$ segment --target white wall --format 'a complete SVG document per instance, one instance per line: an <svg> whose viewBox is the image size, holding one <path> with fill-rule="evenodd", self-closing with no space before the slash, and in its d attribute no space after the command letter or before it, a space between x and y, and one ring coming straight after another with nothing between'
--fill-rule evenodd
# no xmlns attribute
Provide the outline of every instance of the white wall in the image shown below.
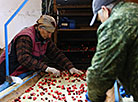
<svg viewBox="0 0 138 102"><path fill-rule="evenodd" d="M22 9L15 17L8 26L8 44L12 39L19 31L25 27L30 26L34 24L35 24L36 20L40 17L41 13L41 0L29 0L27 3ZM22 3L25 0L0 0L0 48L3 48L5 45L5 38L4 25L6 22L17 9Z"/></svg>

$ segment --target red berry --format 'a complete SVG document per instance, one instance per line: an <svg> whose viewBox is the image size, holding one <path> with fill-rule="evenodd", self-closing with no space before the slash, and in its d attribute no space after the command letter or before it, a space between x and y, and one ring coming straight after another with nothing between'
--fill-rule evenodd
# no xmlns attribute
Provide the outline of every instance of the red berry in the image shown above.
<svg viewBox="0 0 138 102"><path fill-rule="evenodd" d="M61 95L62 93L63 92L59 92L58 95Z"/></svg>
<svg viewBox="0 0 138 102"><path fill-rule="evenodd" d="M28 96L28 99L32 99L32 97L30 96Z"/></svg>
<svg viewBox="0 0 138 102"><path fill-rule="evenodd" d="M68 91L68 95L71 95L70 91L69 93Z"/></svg>
<svg viewBox="0 0 138 102"><path fill-rule="evenodd" d="M54 93L58 93L57 89L55 92L54 90Z"/></svg>
<svg viewBox="0 0 138 102"><path fill-rule="evenodd" d="M24 95L23 98L24 99L27 97Z"/></svg>
<svg viewBox="0 0 138 102"><path fill-rule="evenodd" d="M37 98L35 97L33 97L34 102Z"/></svg>

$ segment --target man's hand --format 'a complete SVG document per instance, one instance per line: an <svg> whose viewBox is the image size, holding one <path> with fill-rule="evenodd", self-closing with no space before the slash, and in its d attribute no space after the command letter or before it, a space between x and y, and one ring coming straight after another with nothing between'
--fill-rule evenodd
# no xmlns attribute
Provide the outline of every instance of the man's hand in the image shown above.
<svg viewBox="0 0 138 102"><path fill-rule="evenodd" d="M71 74L75 73L76 74L80 74L78 75L83 74L83 72L73 67L74 68L72 68L69 70Z"/></svg>
<svg viewBox="0 0 138 102"><path fill-rule="evenodd" d="M51 73L57 77L58 76L60 76L60 71L55 68L49 67L46 68L48 69L44 70L49 73Z"/></svg>

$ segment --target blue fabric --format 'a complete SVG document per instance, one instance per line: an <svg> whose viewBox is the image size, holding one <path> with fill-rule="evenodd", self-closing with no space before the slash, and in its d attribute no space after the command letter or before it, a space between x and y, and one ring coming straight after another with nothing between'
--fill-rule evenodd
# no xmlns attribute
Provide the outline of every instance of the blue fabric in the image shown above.
<svg viewBox="0 0 138 102"><path fill-rule="evenodd" d="M120 86L119 90L121 97L125 97L130 98L131 95L127 94L129 95L127 95L123 86Z"/></svg>
<svg viewBox="0 0 138 102"><path fill-rule="evenodd" d="M12 82L10 85L9 82L5 81L1 86L0 84L0 92L4 90L14 84L16 83ZM31 72L28 72L21 74L18 76L16 77L20 77L22 79L29 75L33 73L33 71L29 71Z"/></svg>
<svg viewBox="0 0 138 102"><path fill-rule="evenodd" d="M30 72L23 73L18 76L19 77L22 79L29 75L33 73L33 71L28 71Z"/></svg>
<svg viewBox="0 0 138 102"><path fill-rule="evenodd" d="M4 83L0 85L0 92L4 90L10 86L9 82L5 81Z"/></svg>
<svg viewBox="0 0 138 102"><path fill-rule="evenodd" d="M88 92L86 92L85 96L87 101L89 102L93 102L90 100L89 100L88 96Z"/></svg>

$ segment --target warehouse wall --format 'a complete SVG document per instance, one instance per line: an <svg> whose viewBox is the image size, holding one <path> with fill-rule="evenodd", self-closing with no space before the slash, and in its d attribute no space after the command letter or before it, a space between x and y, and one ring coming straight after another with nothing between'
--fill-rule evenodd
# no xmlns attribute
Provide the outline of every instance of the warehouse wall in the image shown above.
<svg viewBox="0 0 138 102"><path fill-rule="evenodd" d="M27 26L31 26L31 25L35 24L36 20L40 17L41 13L41 0L29 0L28 2L18 14L12 21L8 26L8 41L10 42L11 40L15 35L16 34L22 29ZM5 45L5 40L4 36L5 38L4 29L4 25L8 19L15 11L21 4L24 0L0 0L0 48L3 48Z"/></svg>
<svg viewBox="0 0 138 102"><path fill-rule="evenodd" d="M27 26L30 26L35 23L36 20L40 17L41 13L41 0L29 0L27 4L25 6L19 13L12 21L8 26L8 41L10 42L13 37L22 29ZM14 12L24 0L0 0L0 48L3 48L5 46L4 29L4 25L8 19ZM138 3L138 0L125 0L127 1L131 1L136 2Z"/></svg>

